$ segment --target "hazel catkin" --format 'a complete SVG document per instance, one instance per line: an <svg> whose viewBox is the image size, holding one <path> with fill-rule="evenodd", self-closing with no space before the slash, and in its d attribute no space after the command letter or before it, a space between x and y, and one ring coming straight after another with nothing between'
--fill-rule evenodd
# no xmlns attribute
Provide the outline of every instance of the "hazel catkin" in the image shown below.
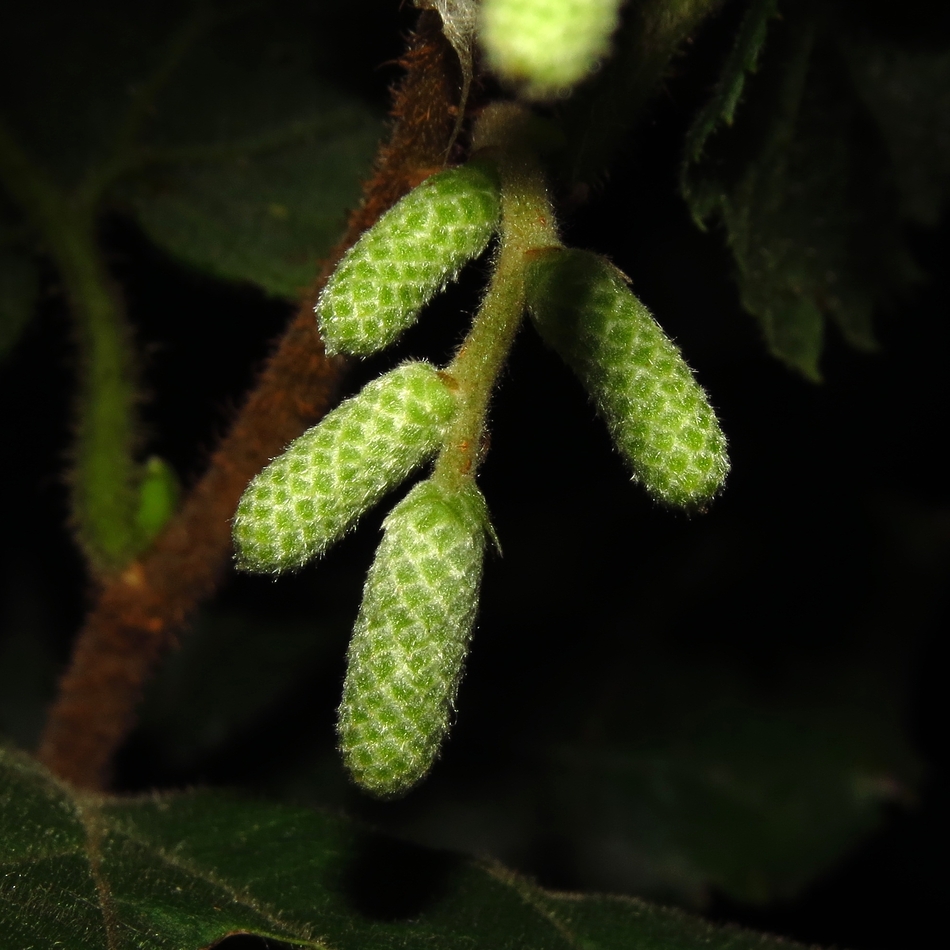
<svg viewBox="0 0 950 950"><path fill-rule="evenodd" d="M408 362L366 385L360 393L344 402L296 440L251 481L241 499L232 526L239 568L250 571L277 572L294 568L321 554L388 490L397 485L439 448L445 430L456 409L455 397L434 367L424 362Z"/></svg>
<svg viewBox="0 0 950 950"><path fill-rule="evenodd" d="M621 0L483 0L480 13L479 36L488 64L500 77L517 86L529 99L549 99L565 93L594 70L598 62L609 50L611 38L618 25L618 12Z"/></svg>
<svg viewBox="0 0 950 950"><path fill-rule="evenodd" d="M339 744L345 763L357 783L377 797L391 797L404 793L428 773L445 735L476 612L488 519L483 498L474 483L454 494L430 480L417 485L386 518L384 536L366 581L362 603L348 653L348 666L338 721Z"/></svg>
<svg viewBox="0 0 950 950"><path fill-rule="evenodd" d="M386 347L413 323L422 307L455 276L464 264L484 251L500 219L499 183L491 164L477 162L434 174L399 201L347 252L322 291L315 308L327 352L366 355Z"/></svg>
<svg viewBox="0 0 950 950"><path fill-rule="evenodd" d="M540 333L580 377L605 420L617 446L631 466L634 476L656 499L675 506L694 507L713 497L722 486L729 467L725 438L706 395L679 352L640 301L632 294L622 273L600 255L581 250L551 248L539 254L528 272L528 308Z"/></svg>

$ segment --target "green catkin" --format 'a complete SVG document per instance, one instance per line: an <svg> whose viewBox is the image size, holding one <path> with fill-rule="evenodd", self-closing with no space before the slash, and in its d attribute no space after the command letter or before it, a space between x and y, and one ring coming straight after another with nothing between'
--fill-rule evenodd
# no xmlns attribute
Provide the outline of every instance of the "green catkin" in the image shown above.
<svg viewBox="0 0 950 950"><path fill-rule="evenodd" d="M480 21L480 38L488 64L500 77L519 87L527 98L541 100L563 95L595 69L599 60L609 52L611 38L618 24L618 12L622 0L483 0Z"/></svg>
<svg viewBox="0 0 950 950"><path fill-rule="evenodd" d="M437 451L456 408L456 399L437 370L425 362L408 362L368 384L360 393L342 403L319 424L303 434L251 481L240 501L232 526L239 568L250 571L278 572L300 566L322 553L349 529L359 516Z"/></svg>
<svg viewBox="0 0 950 950"><path fill-rule="evenodd" d="M358 785L381 798L404 794L430 770L446 732L476 613L487 527L485 501L472 481L456 494L430 480L417 485L385 520L385 534L365 583L363 599L348 653L348 667L339 713L338 734L345 763Z"/></svg>
<svg viewBox="0 0 950 950"><path fill-rule="evenodd" d="M483 251L497 227L500 215L499 185L493 167L485 163L474 163L432 175L389 210L347 253L321 293L315 308L328 353L372 354L390 344L413 323L422 307L455 276L463 265Z"/></svg>
<svg viewBox="0 0 950 950"><path fill-rule="evenodd" d="M703 389L699 386L675 345L667 338L644 305L630 291L623 275L603 257L586 251L553 249L541 253L529 271L528 308L543 338L562 356L584 383L608 425L615 442L632 467L634 476L658 501L687 508L699 505L719 492L729 468L726 441Z"/></svg>

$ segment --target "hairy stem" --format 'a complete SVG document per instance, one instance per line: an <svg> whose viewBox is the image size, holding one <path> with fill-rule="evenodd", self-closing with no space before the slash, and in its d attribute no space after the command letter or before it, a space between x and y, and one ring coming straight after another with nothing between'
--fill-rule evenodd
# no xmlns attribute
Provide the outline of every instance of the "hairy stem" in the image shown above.
<svg viewBox="0 0 950 950"><path fill-rule="evenodd" d="M491 283L470 331L447 373L458 388L459 409L435 466L433 478L451 490L458 490L464 480L473 476L479 464L488 405L495 382L507 358L524 311L524 271L527 255L541 248L560 244L552 209L543 178L526 139L526 115L517 105L501 104L487 108L476 131L475 146L496 160L501 178L502 215L500 244Z"/></svg>
<svg viewBox="0 0 950 950"><path fill-rule="evenodd" d="M381 149L374 175L365 187L363 203L351 216L347 232L327 261L320 280L305 299L231 429L212 458L208 468L150 550L104 587L81 628L70 664L61 681L40 742L39 757L58 776L84 788L100 788L107 782L112 758L134 724L135 709L150 673L195 608L212 594L231 559L230 522L246 484L276 454L333 406L347 362L325 357L312 310L313 299L337 261L360 234L412 186L441 165L456 120L454 102L457 89L451 49L443 38L435 14L423 14L404 60L406 75L394 98L394 124L388 143Z"/></svg>
<svg viewBox="0 0 950 950"><path fill-rule="evenodd" d="M134 459L137 417L135 406L137 399L133 347L118 289L109 279L96 246L93 221L81 220L62 225L53 254L65 285L76 324L81 362L72 489L72 510L78 539L92 569L101 576L122 568L135 553L138 541L136 523L138 467Z"/></svg>
<svg viewBox="0 0 950 950"><path fill-rule="evenodd" d="M81 363L72 491L72 515L79 542L95 574L107 574L120 568L132 558L137 542L135 524L137 468L133 458L136 424L136 391L133 350L119 291L110 280L96 243L94 206L70 200L31 162L7 128L0 123L0 179L43 241L62 279L76 328Z"/></svg>

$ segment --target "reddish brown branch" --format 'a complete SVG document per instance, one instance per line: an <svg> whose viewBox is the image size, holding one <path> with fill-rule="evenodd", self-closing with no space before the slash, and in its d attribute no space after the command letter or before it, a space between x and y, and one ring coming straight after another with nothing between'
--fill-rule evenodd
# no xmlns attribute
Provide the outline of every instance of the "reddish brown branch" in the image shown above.
<svg viewBox="0 0 950 950"><path fill-rule="evenodd" d="M105 585L79 633L71 663L61 681L40 744L39 757L55 774L83 788L102 788L113 756L130 731L145 682L187 618L215 589L231 560L230 521L246 483L291 440L319 419L333 405L346 363L325 356L312 313L313 296L337 260L365 229L409 189L442 165L455 120L458 87L454 55L442 36L438 17L426 12L403 60L406 73L394 96L393 125L388 143L381 148L373 177L365 186L363 205L352 214L346 234L329 258L318 286L305 299L233 425L180 510L149 552Z"/></svg>

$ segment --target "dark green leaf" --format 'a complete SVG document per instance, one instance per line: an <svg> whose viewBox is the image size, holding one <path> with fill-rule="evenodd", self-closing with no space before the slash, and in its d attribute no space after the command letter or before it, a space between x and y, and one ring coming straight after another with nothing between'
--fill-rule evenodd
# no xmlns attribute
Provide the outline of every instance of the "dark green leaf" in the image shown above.
<svg viewBox="0 0 950 950"><path fill-rule="evenodd" d="M39 289L39 270L36 260L30 255L11 248L5 248L0 243L0 361L11 351L35 311Z"/></svg>
<svg viewBox="0 0 950 950"><path fill-rule="evenodd" d="M901 240L890 166L878 136L852 86L833 21L792 10L780 25L773 25L762 65L732 129L713 134L712 113L728 116L729 92L737 87L737 65L752 54L737 47L726 68L717 96L693 127L682 187L693 214L701 222L716 216L722 221L736 264L742 304L759 320L771 353L813 380L817 380L826 319L830 318L850 344L866 350L875 346L871 317L876 304L916 275Z"/></svg>
<svg viewBox="0 0 950 950"><path fill-rule="evenodd" d="M641 119L645 106L656 93L678 50L698 29L724 5L724 0L642 0L622 5L621 25L612 41L612 51L600 70L579 86L557 110L565 141L564 153L560 156L561 172L568 180L590 183L600 178L611 165L634 124Z"/></svg>
<svg viewBox="0 0 950 950"><path fill-rule="evenodd" d="M326 254L344 227L346 210L358 202L360 179L366 172L378 138L378 124L355 112L327 116L322 127L315 126L297 142L269 152L247 156L238 151L229 161L177 166L139 181L125 193L142 227L153 240L190 264L218 278L255 283L273 296L296 300L315 278L320 258Z"/></svg>
<svg viewBox="0 0 950 950"><path fill-rule="evenodd" d="M0 867L0 943L9 947L60 946L67 950L193 950L239 932L271 936L300 946L346 948L440 948L544 950L639 948L774 948L790 945L746 932L715 928L678 912L657 908L634 899L572 896L549 893L496 866L475 863L376 837L337 817L302 809L245 800L209 791L127 800L74 795L24 755L0 750Z"/></svg>
<svg viewBox="0 0 950 950"><path fill-rule="evenodd" d="M732 126L736 109L744 90L747 74L754 73L767 36L768 22L777 13L777 0L752 0L742 22L734 45L724 65L720 79L712 97L696 118L687 136L685 173L693 163L700 159L707 140L720 124ZM683 191L689 202L689 177L684 173Z"/></svg>
<svg viewBox="0 0 950 950"><path fill-rule="evenodd" d="M509 863L532 867L530 855L558 843L569 879L589 889L621 891L699 909L714 890L749 904L789 899L835 864L882 824L887 806L913 801L921 768L903 733L896 685L881 671L822 670L814 657L794 677L797 685L763 694L760 675L713 663L689 666L680 655L666 657L637 649L628 657L614 657L591 711L576 696L562 700L576 712L575 735L542 735L533 723L525 735L506 735L507 763L478 772L437 772L410 803L385 815L389 830L423 844L494 855ZM279 784L270 775L262 781L285 792L322 801L348 801L333 750L327 748L307 776L294 774Z"/></svg>
<svg viewBox="0 0 950 950"><path fill-rule="evenodd" d="M935 225L946 205L950 187L950 51L904 50L895 47L864 42L854 44L849 50L849 61L857 90L882 130L894 168L901 199L901 211L910 220L927 225Z"/></svg>
<svg viewBox="0 0 950 950"><path fill-rule="evenodd" d="M302 25L262 13L217 26L185 55L168 84L155 99L155 117L144 131L146 166L121 191L150 237L193 265L224 279L252 281L274 296L296 298L314 279L317 264L343 229L347 209L358 203L360 179L366 175L382 128L378 119L361 101L336 91L314 73L313 39Z"/></svg>
<svg viewBox="0 0 950 950"><path fill-rule="evenodd" d="M20 548L6 558L0 571L0 735L24 747L32 747L37 741L49 705L52 700L63 660L56 647L60 625L50 607L62 596L59 585L46 579L34 569L31 560Z"/></svg>
<svg viewBox="0 0 950 950"><path fill-rule="evenodd" d="M796 709L735 704L711 709L668 741L631 742L629 734L555 749L549 759L547 796L557 810L562 829L570 829L585 865L592 869L611 864L626 877L629 889L702 905L711 888L742 902L761 903L790 898L827 869L881 822L883 803L908 797L917 769L908 750L894 733L894 723L846 706Z"/></svg>
<svg viewBox="0 0 950 950"><path fill-rule="evenodd" d="M187 5L179 2L123 4L115 0L95 4L65 5L52 0L6 5L3 29L0 33L0 110L23 148L61 187L74 188L89 171L109 163L128 117L136 107L144 80L158 70L177 29L187 14Z"/></svg>
<svg viewBox="0 0 950 950"><path fill-rule="evenodd" d="M19 5L0 38L0 110L22 148L59 187L96 206L105 198L132 212L154 240L188 263L219 278L253 282L273 296L295 298L314 280L318 264L343 228L347 209L355 205L381 130L378 116L360 99L335 88L322 75L338 65L338 45L352 45L358 36L335 37L318 10L291 1L231 8L171 3L103 4L74 8L42 1Z"/></svg>

